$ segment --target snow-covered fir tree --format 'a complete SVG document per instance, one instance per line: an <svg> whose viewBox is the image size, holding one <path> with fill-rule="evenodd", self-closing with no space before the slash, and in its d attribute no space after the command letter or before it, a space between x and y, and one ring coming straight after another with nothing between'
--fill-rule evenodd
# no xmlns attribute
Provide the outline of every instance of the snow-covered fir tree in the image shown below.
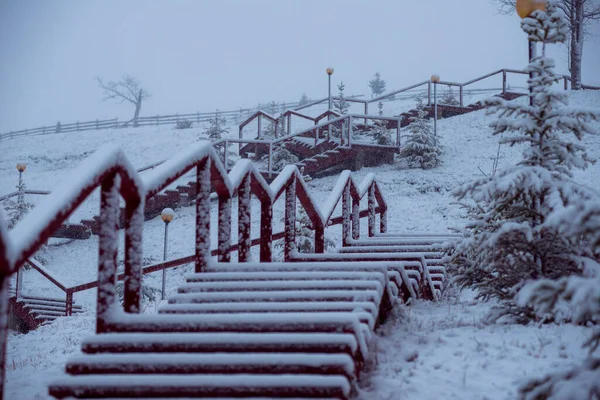
<svg viewBox="0 0 600 400"><path fill-rule="evenodd" d="M229 133L229 129L226 119L221 116L218 110L217 110L214 117L209 119L209 125L203 132L206 136L206 137L212 141L223 139L225 135Z"/></svg>
<svg viewBox="0 0 600 400"><path fill-rule="evenodd" d="M377 144L384 145L391 145L391 135L390 131L387 127L387 121L383 120L376 120L374 125L374 129L370 131L370 133ZM383 115L383 103L380 101L378 104L378 115L381 116Z"/></svg>
<svg viewBox="0 0 600 400"><path fill-rule="evenodd" d="M26 187L25 183L22 179L16 187L19 193L16 200L12 200L11 198L4 200L4 209L6 210L7 214L6 226L8 230L14 228L19 221L23 219L26 214L34 207L34 205L26 201L24 194Z"/></svg>
<svg viewBox="0 0 600 400"><path fill-rule="evenodd" d="M458 99L456 98L453 90L451 85L448 85L447 89L443 94L442 98L440 100L440 104L451 105L459 105L460 103Z"/></svg>
<svg viewBox="0 0 600 400"><path fill-rule="evenodd" d="M440 158L443 151L443 149L437 137L433 131L431 122L427 118L428 112L423 103L422 99L419 96L417 99L416 116L411 118L411 123L409 127L410 134L406 136L405 142L400 154L401 157L405 158L411 167L418 167L424 169L430 169L439 166L442 162Z"/></svg>
<svg viewBox="0 0 600 400"><path fill-rule="evenodd" d="M372 97L375 97L380 95L384 93L386 86L386 81L381 79L381 76L379 72L375 73L374 78L370 80L368 85L370 88L372 92Z"/></svg>
<svg viewBox="0 0 600 400"><path fill-rule="evenodd" d="M344 93L345 87L343 80L338 86L337 84L338 92L338 99L334 101L334 109L341 114L347 114L350 106L349 102L347 101Z"/></svg>
<svg viewBox="0 0 600 400"><path fill-rule="evenodd" d="M228 134L230 129L227 125L226 119L221 116L218 109L214 117L209 120L209 126L204 130L204 134L207 138L213 142L218 141L222 139ZM225 158L225 153L226 149L224 143L214 147L221 160L224 162ZM233 154L229 149L232 145L228 143L228 166L232 166L236 161L237 155Z"/></svg>
<svg viewBox="0 0 600 400"><path fill-rule="evenodd" d="M309 103L311 101L305 93L303 93L298 103L299 106L301 106Z"/></svg>
<svg viewBox="0 0 600 400"><path fill-rule="evenodd" d="M381 116L383 115L383 108L384 106L382 101L379 101L378 104L378 115Z"/></svg>
<svg viewBox="0 0 600 400"><path fill-rule="evenodd" d="M569 140L580 141L585 133L591 133L593 128L589 121L598 119L598 114L592 111L567 108L567 94L553 90L552 85L560 80L553 72L554 62L545 56L546 44L564 42L567 33L565 24L553 3L548 3L547 12L536 11L521 23L531 40L542 43L542 55L531 62L527 69L535 74L528 82L533 100L533 105L519 101L506 101L498 97L487 101L488 112L498 114L498 119L491 124L494 135L504 135L499 141L504 144L523 146L522 160L515 165L465 185L454 192L455 196L469 208L471 220L467 226L468 236L458 243L447 258L451 265L457 282L464 287L469 286L477 288L479 297L500 299L503 306L494 317L509 314L524 322L533 316L530 309L516 306L513 295L528 281L546 278L555 279L581 273L585 258L590 256L585 238L580 235L573 236L559 226L548 223L553 213L579 201L591 198L592 194L571 180L572 170L586 168L590 162L583 145Z"/></svg>
<svg viewBox="0 0 600 400"><path fill-rule="evenodd" d="M272 160L271 170L278 171L288 165L293 164L299 161L298 157L287 149L285 142L278 142L272 146ZM286 121L282 114L277 120L277 127L275 123L269 124L263 132L263 136L262 139L267 140L272 140L276 138L275 131L277 128L277 137L287 136ZM264 162L268 162L268 153L262 157Z"/></svg>
<svg viewBox="0 0 600 400"><path fill-rule="evenodd" d="M275 115L279 112L279 108L278 104L274 101L271 101L269 104L269 113L274 116Z"/></svg>
<svg viewBox="0 0 600 400"><path fill-rule="evenodd" d="M312 224L308 215L302 206L298 206L296 212L296 221L295 230L297 251L301 253L314 253L314 230L311 229ZM283 256L284 240L280 240L275 243L274 248L278 250L273 259L281 261L283 260ZM335 247L334 241L330 237L326 236L324 245L326 251Z"/></svg>

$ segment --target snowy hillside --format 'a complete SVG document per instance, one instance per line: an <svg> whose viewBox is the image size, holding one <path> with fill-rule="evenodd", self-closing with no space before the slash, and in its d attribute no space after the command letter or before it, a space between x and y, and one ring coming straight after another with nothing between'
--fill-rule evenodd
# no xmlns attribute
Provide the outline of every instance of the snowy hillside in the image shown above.
<svg viewBox="0 0 600 400"><path fill-rule="evenodd" d="M514 399L517 385L524 378L570 367L583 357L582 345L592 328L572 326L542 326L485 325L480 321L491 305L473 301L473 293L466 292L456 297L436 304L421 302L399 312L396 320L388 323L378 344L379 357L363 384L362 400L409 399ZM491 136L490 122L494 117L479 111L439 121L438 129L444 149L442 166L433 170L405 169L401 162L377 168L366 168L355 173L358 181L371 172L375 173L389 204L389 230L405 232L447 232L464 224L460 207L454 203L451 191L463 183L491 172L494 158L499 157L499 167L515 162L519 155L519 148L498 147L498 138ZM172 156L199 139L202 126L184 130L161 127L68 133L0 141L0 195L12 192L17 181L16 162L29 164L24 176L28 189L50 190L63 179L88 155L104 143L118 143L138 168ZM29 334L10 334L8 346L7 399L47 399L47 383L62 374L67 357L79 351L80 338L93 332L95 290L75 294L75 301L88 311L82 316L60 319ZM59 245L54 240L41 256L49 270L69 285L95 280L97 265L97 239L93 236L90 240ZM176 218L170 225L169 258L192 255L194 242L194 212L192 206L176 210ZM144 256L149 263L162 260L163 223L157 218L144 225ZM33 271L25 271L25 292L55 296L62 295ZM337 176L310 181L311 194L322 204L335 184ZM575 92L570 95L571 105L600 109L600 92ZM576 174L576 181L598 191L600 163ZM168 270L167 292L172 294L183 279L185 268ZM73 222L98 212L98 198L94 197L71 218ZM585 138L584 143L593 158L600 159L600 136ZM385 115L412 108L413 102L395 102L385 104ZM160 272L148 276L147 284L160 288ZM281 228L282 210L275 209L276 232ZM338 240L340 230L334 227L326 230L326 235ZM38 205L43 204L43 197L30 195L26 199ZM230 137L237 137L237 126L231 126ZM145 312L155 312L156 304L149 304ZM253 238L259 233L253 226ZM217 217L213 211L213 225Z"/></svg>

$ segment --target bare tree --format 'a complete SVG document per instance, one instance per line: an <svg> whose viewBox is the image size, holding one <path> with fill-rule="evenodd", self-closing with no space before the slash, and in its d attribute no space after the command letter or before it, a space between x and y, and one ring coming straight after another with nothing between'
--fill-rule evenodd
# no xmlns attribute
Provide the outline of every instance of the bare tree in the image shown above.
<svg viewBox="0 0 600 400"><path fill-rule="evenodd" d="M600 5L597 0L557 0L556 5L563 13L567 21L569 29L569 43L567 47L569 52L569 70L571 75L572 89L579 90L582 88L581 77L581 68L583 49L583 44L586 34L586 27L593 21L600 20ZM515 10L515 6L516 0L492 0L492 2L498 5L498 11L502 14L512 14Z"/></svg>
<svg viewBox="0 0 600 400"><path fill-rule="evenodd" d="M141 87L141 83L134 77L130 75L126 75L119 81L110 81L106 84L101 77L96 78L101 90L103 88L104 100L117 99L122 103L125 101L132 103L135 107L134 117L124 125L127 125L133 121L133 126L138 127L138 119L142 105L142 101L151 96L146 90Z"/></svg>

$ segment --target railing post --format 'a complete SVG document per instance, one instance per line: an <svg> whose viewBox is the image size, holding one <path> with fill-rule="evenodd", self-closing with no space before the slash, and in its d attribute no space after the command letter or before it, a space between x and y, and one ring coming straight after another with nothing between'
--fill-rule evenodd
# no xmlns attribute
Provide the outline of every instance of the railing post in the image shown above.
<svg viewBox="0 0 600 400"><path fill-rule="evenodd" d="M231 250L231 196L219 196L218 203L218 262L230 262L231 256L230 254Z"/></svg>
<svg viewBox="0 0 600 400"><path fill-rule="evenodd" d="M507 74L506 70L502 70L502 77L503 81L502 86L502 93L505 94L506 94L507 86Z"/></svg>
<svg viewBox="0 0 600 400"><path fill-rule="evenodd" d="M3 274L0 277L0 316L3 316L0 320L0 400L4 399L4 394L6 370L6 357L7 351L8 329L9 303L9 293L10 277Z"/></svg>
<svg viewBox="0 0 600 400"><path fill-rule="evenodd" d="M262 124L262 115L259 114L258 117L258 127L257 138L259 139L261 138Z"/></svg>
<svg viewBox="0 0 600 400"><path fill-rule="evenodd" d="M23 268L19 268L16 273L16 299L18 302L21 298L22 291L23 285L23 272L24 272Z"/></svg>
<svg viewBox="0 0 600 400"><path fill-rule="evenodd" d="M368 193L368 236L371 237L375 236L375 225L376 221L375 202L375 186L373 183L369 186Z"/></svg>
<svg viewBox="0 0 600 400"><path fill-rule="evenodd" d="M366 101L364 104L364 111L365 115L368 115L368 104ZM367 118L365 118L364 121L365 124L367 124Z"/></svg>
<svg viewBox="0 0 600 400"><path fill-rule="evenodd" d="M69 291L67 291L66 294L66 300L65 305L66 303L65 310L65 316L72 316L73 302L73 292Z"/></svg>
<svg viewBox="0 0 600 400"><path fill-rule="evenodd" d="M360 198L352 198L352 239L357 240L360 238Z"/></svg>
<svg viewBox="0 0 600 400"><path fill-rule="evenodd" d="M325 247L325 226L321 223L315 225L315 230L314 247L315 253L324 253Z"/></svg>
<svg viewBox="0 0 600 400"><path fill-rule="evenodd" d="M460 107L463 107L464 105L464 94L463 85L460 85L459 88L459 95Z"/></svg>
<svg viewBox="0 0 600 400"><path fill-rule="evenodd" d="M348 246L351 233L351 226L350 217L351 219L350 210L351 205L350 188L350 182L348 181L345 185L342 195L342 246Z"/></svg>
<svg viewBox="0 0 600 400"><path fill-rule="evenodd" d="M224 145L224 165L226 172L228 169L228 140L225 140Z"/></svg>
<svg viewBox="0 0 600 400"><path fill-rule="evenodd" d="M126 202L125 209L125 257L124 280L123 284L124 290L124 311L127 313L141 313L141 293L142 271L142 239L144 219L144 210L145 198L132 200L130 199Z"/></svg>
<svg viewBox="0 0 600 400"><path fill-rule="evenodd" d="M197 119L197 123L201 122L200 121L200 115L198 111L196 114Z"/></svg>
<svg viewBox="0 0 600 400"><path fill-rule="evenodd" d="M428 100L427 105L430 106L431 106L431 81L429 81L428 84L427 93L428 91Z"/></svg>
<svg viewBox="0 0 600 400"><path fill-rule="evenodd" d="M261 199L261 208L260 231L260 262L272 262L272 206L269 200L265 199Z"/></svg>
<svg viewBox="0 0 600 400"><path fill-rule="evenodd" d="M564 82L564 90L568 90L568 81L567 77L565 77L563 78Z"/></svg>
<svg viewBox="0 0 600 400"><path fill-rule="evenodd" d="M273 143L271 142L269 142L268 147L268 168L269 174L271 173L272 169L272 158L273 148L272 150Z"/></svg>
<svg viewBox="0 0 600 400"><path fill-rule="evenodd" d="M251 260L251 256L250 252L251 246L251 196L250 175L249 173L243 178L238 190L238 262L247 262Z"/></svg>
<svg viewBox="0 0 600 400"><path fill-rule="evenodd" d="M239 138L241 141L243 133L243 129L240 125L239 130ZM242 143L240 142L238 142L238 153L240 156L241 158L241 151Z"/></svg>
<svg viewBox="0 0 600 400"><path fill-rule="evenodd" d="M296 175L294 174L290 179L286 188L285 199L285 229L284 233L285 237L284 242L284 261L291 261L292 255L296 250L295 236L296 222Z"/></svg>
<svg viewBox="0 0 600 400"><path fill-rule="evenodd" d="M387 231L387 206L385 205L380 205L380 233L386 233Z"/></svg>
<svg viewBox="0 0 600 400"><path fill-rule="evenodd" d="M319 137L318 133L319 129L317 128L315 129L314 130L314 142L315 148L318 144L318 137Z"/></svg>
<svg viewBox="0 0 600 400"><path fill-rule="evenodd" d="M399 150L400 149L401 135L401 118L398 118L397 121L396 140L396 146Z"/></svg>
<svg viewBox="0 0 600 400"><path fill-rule="evenodd" d="M208 265L211 256L210 245L210 199L211 186L210 177L211 159L207 158L198 164L197 168L196 181L197 192L196 197L196 221L195 272L199 273L204 271Z"/></svg>
<svg viewBox="0 0 600 400"><path fill-rule="evenodd" d="M100 216L99 225L99 258L97 300L97 316L96 333L109 333L109 317L112 313L112 310L116 308L116 281L118 246L118 238L115 234L118 230L119 204L119 194L118 189L120 185L120 179L115 172L104 179L101 186Z"/></svg>
<svg viewBox="0 0 600 400"><path fill-rule="evenodd" d="M352 137L353 133L352 122L352 117L348 117L347 122L348 128L347 126L348 138L348 147L350 147L351 149L352 143Z"/></svg>
<svg viewBox="0 0 600 400"><path fill-rule="evenodd" d="M288 135L292 133L291 128L292 130L291 119L292 114L289 114L287 118L287 133Z"/></svg>

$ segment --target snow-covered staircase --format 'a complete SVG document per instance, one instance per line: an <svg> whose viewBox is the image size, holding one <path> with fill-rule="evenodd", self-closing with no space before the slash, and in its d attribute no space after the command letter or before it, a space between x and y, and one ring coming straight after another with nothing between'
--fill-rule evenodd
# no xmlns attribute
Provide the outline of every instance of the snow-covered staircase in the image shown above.
<svg viewBox="0 0 600 400"><path fill-rule="evenodd" d="M20 295L18 300L15 292L11 291L9 302L9 312L11 316L11 320L14 325L18 325L22 329L31 330L36 329L40 326L51 322L60 317L67 315L66 299L24 295ZM82 306L73 304L72 314L78 314L83 312Z"/></svg>
<svg viewBox="0 0 600 400"><path fill-rule="evenodd" d="M369 355L369 342L377 325L385 320L397 299L399 281L389 275L385 265L372 263L274 263L214 264L204 273L190 275L170 301L159 309L159 315L129 315L112 323L110 334L102 334L83 340L82 354L68 361L66 372L70 375L53 383L48 391L56 398L248 398L296 398L349 399Z"/></svg>

